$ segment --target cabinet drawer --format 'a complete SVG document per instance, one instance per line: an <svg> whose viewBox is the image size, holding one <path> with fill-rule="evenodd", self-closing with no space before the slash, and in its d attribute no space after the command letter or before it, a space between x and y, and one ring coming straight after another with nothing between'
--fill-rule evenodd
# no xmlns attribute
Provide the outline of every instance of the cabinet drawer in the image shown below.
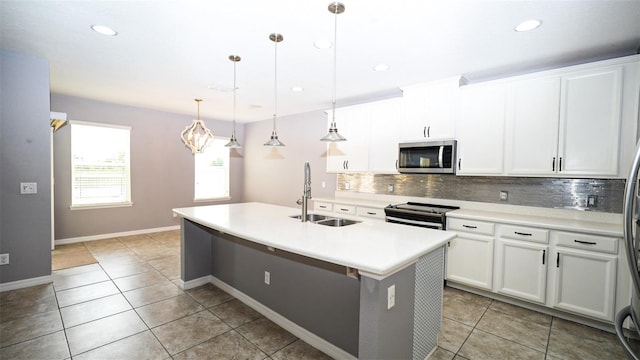
<svg viewBox="0 0 640 360"><path fill-rule="evenodd" d="M501 237L519 240L523 240L542 243L548 243L548 239L549 231L547 230L525 227L517 226L502 225L500 228L499 233Z"/></svg>
<svg viewBox="0 0 640 360"><path fill-rule="evenodd" d="M480 234L493 235L494 233L494 224L479 221L460 219L455 219L449 218L447 230L454 230Z"/></svg>
<svg viewBox="0 0 640 360"><path fill-rule="evenodd" d="M362 207L358 206L356 210L356 212L357 216L374 218L379 219L383 219L385 218L385 214L384 209L378 208Z"/></svg>
<svg viewBox="0 0 640 360"><path fill-rule="evenodd" d="M334 206L333 211L338 213L351 214L355 215L356 213L356 206L352 205L341 204L335 203Z"/></svg>
<svg viewBox="0 0 640 360"><path fill-rule="evenodd" d="M596 236L583 234L559 232L557 235L557 245L588 250L617 254L618 238Z"/></svg>
<svg viewBox="0 0 640 360"><path fill-rule="evenodd" d="M321 211L329 211L329 212L333 211L333 205L332 203L322 202L314 202L314 210Z"/></svg>

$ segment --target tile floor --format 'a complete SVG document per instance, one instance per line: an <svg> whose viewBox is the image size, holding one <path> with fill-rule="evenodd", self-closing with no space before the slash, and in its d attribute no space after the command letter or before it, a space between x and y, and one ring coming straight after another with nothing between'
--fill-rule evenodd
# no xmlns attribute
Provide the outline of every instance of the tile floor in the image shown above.
<svg viewBox="0 0 640 360"><path fill-rule="evenodd" d="M213 285L183 291L173 283L180 276L179 249L179 231L157 233L59 246L58 249L85 246L100 263L54 271L54 283L0 293L0 359L303 359L330 359L326 355L310 346ZM443 323L438 349L430 359L626 359L622 349L612 334L454 289L445 288Z"/></svg>

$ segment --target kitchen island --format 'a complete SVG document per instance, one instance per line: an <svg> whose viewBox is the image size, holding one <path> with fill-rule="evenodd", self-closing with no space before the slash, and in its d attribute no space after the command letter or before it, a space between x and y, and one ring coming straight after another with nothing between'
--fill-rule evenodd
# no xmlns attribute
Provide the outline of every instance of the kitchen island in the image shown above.
<svg viewBox="0 0 640 360"><path fill-rule="evenodd" d="M333 227L302 221L289 217L300 213L299 209L259 203L243 203L173 209L181 218L181 281L185 289L212 282L313 346L336 358L387 359L424 359L435 349L441 320L444 261L444 245L456 235L448 232L368 220L342 227Z"/></svg>

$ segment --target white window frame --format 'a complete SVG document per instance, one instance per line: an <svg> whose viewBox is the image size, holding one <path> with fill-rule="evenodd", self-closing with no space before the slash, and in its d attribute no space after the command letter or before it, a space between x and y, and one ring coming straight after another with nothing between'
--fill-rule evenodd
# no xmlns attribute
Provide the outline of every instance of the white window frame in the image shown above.
<svg viewBox="0 0 640 360"><path fill-rule="evenodd" d="M91 209L103 208L124 207L129 207L133 205L131 198L131 163L130 159L131 151L131 136L130 138L131 127L126 126L88 122L82 121L72 120L70 121L71 129L71 203L70 210ZM127 145L126 143L127 150L124 161L125 171L124 179L126 183L126 187L124 195L121 201L106 201L102 202L98 201L94 202L77 202L74 196L74 189L76 185L75 181L76 177L76 171L74 158L74 138L73 140L74 125L93 126L91 127L128 130Z"/></svg>
<svg viewBox="0 0 640 360"><path fill-rule="evenodd" d="M229 140L229 138L215 136L213 142L206 147L205 148L203 153L198 153L194 154L194 202L226 201L231 199L230 194L230 163L231 159L229 147L224 146ZM226 189L223 189L222 193L215 196L207 196L207 194L200 194L199 187L199 181L204 181L207 179L200 179L204 174L200 173L199 164L202 165L201 161L205 161L206 158L212 154L207 152L216 148L214 145L217 145L218 149L226 151L225 158L221 159L226 162L226 166L223 167L224 175L226 175Z"/></svg>

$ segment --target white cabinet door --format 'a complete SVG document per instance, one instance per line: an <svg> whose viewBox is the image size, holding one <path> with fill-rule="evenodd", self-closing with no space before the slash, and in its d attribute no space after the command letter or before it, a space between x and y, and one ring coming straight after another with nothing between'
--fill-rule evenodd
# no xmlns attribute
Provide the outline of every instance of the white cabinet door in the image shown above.
<svg viewBox="0 0 640 360"><path fill-rule="evenodd" d="M516 297L541 304L545 303L546 295L548 252L548 246L525 241L512 240L499 238L496 244L495 289L498 293Z"/></svg>
<svg viewBox="0 0 640 360"><path fill-rule="evenodd" d="M413 141L421 139L433 139L454 138L455 132L455 117L454 117L457 93L460 81L460 77L455 77L429 83L403 88L403 100L404 115L400 124L400 132L399 136L402 141Z"/></svg>
<svg viewBox="0 0 640 360"><path fill-rule="evenodd" d="M559 141L559 159L562 164L559 168L559 174L564 175L614 176L618 175L618 162L621 113L622 73L622 66L611 67L570 74L562 77L561 114L561 121Z"/></svg>
<svg viewBox="0 0 640 360"><path fill-rule="evenodd" d="M401 98L397 98L368 104L368 111L370 133L369 146L369 172L378 173L397 174L398 146L399 138L398 131L398 126L402 113L402 102Z"/></svg>
<svg viewBox="0 0 640 360"><path fill-rule="evenodd" d="M488 290L492 290L493 256L493 237L466 233L458 232L457 237L450 241L447 250L446 273L446 279L452 281L461 283Z"/></svg>
<svg viewBox="0 0 640 360"><path fill-rule="evenodd" d="M456 124L456 135L458 142L458 175L494 175L503 173L505 102L505 84L498 84L487 84L462 87L460 91L459 107Z"/></svg>
<svg viewBox="0 0 640 360"><path fill-rule="evenodd" d="M556 265L554 307L612 322L614 320L617 261L617 256L587 251L558 247L554 260Z"/></svg>
<svg viewBox="0 0 640 360"><path fill-rule="evenodd" d="M506 163L506 172L510 175L555 175L559 160L557 155L560 100L560 77L554 77L515 82L510 85L506 138L507 142L505 155Z"/></svg>
<svg viewBox="0 0 640 360"><path fill-rule="evenodd" d="M369 155L368 151L370 126L367 121L366 108L359 105L345 108L336 109L336 120L339 133L345 137L348 141L340 142L327 143L327 172L364 172L368 171L368 159ZM332 120L332 112L328 110L328 125Z"/></svg>

